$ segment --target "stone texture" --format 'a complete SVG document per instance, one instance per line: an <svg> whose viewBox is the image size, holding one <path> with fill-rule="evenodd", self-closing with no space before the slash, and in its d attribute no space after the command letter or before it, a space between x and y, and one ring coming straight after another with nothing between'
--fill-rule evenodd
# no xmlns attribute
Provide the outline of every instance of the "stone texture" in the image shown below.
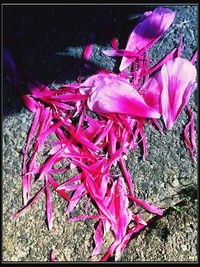
<svg viewBox="0 0 200 267"><path fill-rule="evenodd" d="M187 113L183 111L176 124L171 131L165 131L162 136L153 128L147 127L148 147L147 158L145 162L141 161L141 151L130 151L127 164L133 178L136 193L139 197L157 205L166 210L166 214L161 220L154 223L130 241L122 256L121 261L125 262L180 261L197 262L197 168L184 145L182 131L187 119ZM58 81L66 80L70 82L74 80L80 70L79 59L91 31L95 34L95 43L94 52L91 59L97 70L99 66L112 70L117 70L118 60L107 57L100 51L110 47L109 41L108 26L112 26L121 46L125 46L129 32L137 17L145 11L154 8L150 6L94 6L88 7L74 6L36 6L32 7L28 6L4 6L4 30L5 34L17 31L24 32L25 42L20 45L21 52L20 59L22 65L39 80L48 84L54 80L58 75L62 74ZM54 224L52 232L48 231L45 219L45 200L43 195L28 213L14 221L10 219L11 215L22 206L22 199L21 180L23 156L22 152L25 146L26 138L33 116L22 105L5 80L3 88L4 99L3 138L3 182L2 186L3 214L3 262L26 261L45 262L49 261L51 247L55 247L58 261L86 262L91 261L90 257L93 247L92 236L96 221L67 222L65 212L67 203L53 192L52 193L54 212ZM163 37L151 50L151 55L155 60L159 60L177 44L181 33L185 44L184 56L190 59L197 46L197 6L174 5L169 7L177 12L175 23L168 31L167 38ZM197 92L193 93L190 104L195 112L195 121L197 116ZM106 237L101 256L112 241L112 233ZM17 46L11 42L10 46L15 57L19 56ZM82 211L85 204L84 200L78 205L78 210ZM174 205L181 211L173 210ZM41 185L37 184L35 190ZM108 260L113 261L112 257Z"/></svg>

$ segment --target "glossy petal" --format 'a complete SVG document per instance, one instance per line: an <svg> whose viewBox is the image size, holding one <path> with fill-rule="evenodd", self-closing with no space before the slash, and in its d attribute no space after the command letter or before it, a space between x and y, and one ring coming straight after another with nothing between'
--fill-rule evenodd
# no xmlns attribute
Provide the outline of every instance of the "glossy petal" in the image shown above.
<svg viewBox="0 0 200 267"><path fill-rule="evenodd" d="M174 20L175 16L175 12L167 8L159 7L160 8L156 8L153 12L147 12L144 14L145 16L143 20L134 28L130 35L126 46L126 50L131 51L135 53L140 53L146 49L147 49L152 46L155 42L159 40L161 36L165 33L170 26ZM120 67L120 71L124 70L126 68L131 64L133 60L123 56L122 61Z"/></svg>
<svg viewBox="0 0 200 267"><path fill-rule="evenodd" d="M195 66L191 62L185 59L178 57L173 60L168 61L162 68L160 74L157 78L158 82L161 87L161 108L162 114L165 124L167 128L171 129L178 117L180 113L189 100L192 92L195 88L195 81L197 72Z"/></svg>
<svg viewBox="0 0 200 267"><path fill-rule="evenodd" d="M145 102L142 96L133 88L131 84L126 81L125 79L117 77L116 75L95 75L96 79L95 84L90 93L88 101L88 107L93 111L99 113L119 113L129 115L136 117L153 118L159 118L160 114L155 110L149 107Z"/></svg>

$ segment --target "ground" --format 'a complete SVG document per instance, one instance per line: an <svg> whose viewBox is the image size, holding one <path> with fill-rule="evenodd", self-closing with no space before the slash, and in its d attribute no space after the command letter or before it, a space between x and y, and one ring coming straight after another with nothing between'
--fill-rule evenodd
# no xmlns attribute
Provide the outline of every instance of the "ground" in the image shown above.
<svg viewBox="0 0 200 267"><path fill-rule="evenodd" d="M112 36L117 36L121 49L125 47L128 35L137 18L146 11L153 10L153 6L118 5L68 6L52 6L4 5L4 43L10 49L22 68L32 75L32 80L36 79L48 85L56 79L57 83L63 81L74 81L81 70L80 60L84 46L88 43L90 33L94 34L95 45L91 60L95 69L102 67L116 71L119 61L102 55L101 50L110 47L110 40ZM128 167L132 175L136 193L140 198L148 201L164 209L165 217L154 222L137 236L133 237L122 256L121 261L126 262L161 262L165 261L192 262L197 262L197 168L184 144L182 132L187 120L187 114L184 110L172 130L165 131L162 136L154 129L147 129L148 149L146 162L140 159L140 151L130 152L127 162ZM53 192L54 222L53 231L48 231L45 219L45 200L43 195L28 213L14 221L10 219L11 215L22 206L21 190L21 180L23 156L22 152L25 146L26 138L33 116L30 112L23 107L17 95L13 92L5 78L3 86L3 176L2 189L3 211L3 262L28 261L42 262L49 261L51 247L55 247L58 261L89 262L93 246L92 236L95 225L95 221L67 222L65 212L67 203ZM165 36L151 50L150 56L157 61L178 45L181 33L185 47L183 55L190 60L197 47L197 5L168 6L176 12L176 20ZM197 114L197 89L191 97L190 105L195 113L195 122ZM12 36L14 32L22 33L23 37L19 40ZM110 242L113 236L107 236L105 242L105 248ZM83 209L82 202L79 209Z"/></svg>

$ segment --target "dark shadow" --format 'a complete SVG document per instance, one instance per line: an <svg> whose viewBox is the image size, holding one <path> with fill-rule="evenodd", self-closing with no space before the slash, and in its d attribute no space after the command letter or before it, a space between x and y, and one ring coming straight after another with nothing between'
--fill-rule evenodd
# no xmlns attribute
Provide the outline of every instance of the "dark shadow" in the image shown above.
<svg viewBox="0 0 200 267"><path fill-rule="evenodd" d="M193 186L188 186L190 187L185 188L178 192L178 194L182 197L191 197L189 198L193 201L197 199L197 188Z"/></svg>
<svg viewBox="0 0 200 267"><path fill-rule="evenodd" d="M130 32L136 23L138 18L147 10L152 10L157 6L134 5L62 5L8 5L3 7L3 38L4 46L10 50L17 67L23 71L24 87L26 86L27 80L31 79L32 81L37 80L45 84L49 84L57 78L61 79L58 82L75 80L79 74L90 75L96 72L101 66L101 58L87 69L83 68L83 63L80 59L83 48L89 41L90 34L94 33L94 43L101 46L108 46L113 36L119 39L120 48L125 48L126 43ZM16 100L16 95L10 89L10 85L6 82L4 82L3 106L5 114L13 111L11 110L19 111L22 105L20 101ZM69 56L66 52L69 48L73 48Z"/></svg>

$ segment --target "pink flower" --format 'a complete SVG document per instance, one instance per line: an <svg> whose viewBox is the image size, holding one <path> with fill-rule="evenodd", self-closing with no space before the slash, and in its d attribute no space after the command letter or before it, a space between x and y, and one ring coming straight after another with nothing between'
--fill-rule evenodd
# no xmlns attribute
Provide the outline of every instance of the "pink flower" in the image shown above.
<svg viewBox="0 0 200 267"><path fill-rule="evenodd" d="M117 113L129 115L134 117L151 118L160 118L160 113L147 105L147 104L143 98L133 86L125 79L113 74L99 74L93 76L88 79L81 85L86 87L80 92L85 92L89 94L89 97L87 102L89 109L97 113Z"/></svg>
<svg viewBox="0 0 200 267"><path fill-rule="evenodd" d="M160 39L160 38L168 29L174 20L175 16L175 12L167 8L158 7L160 8L156 8L152 13L151 11L144 13L145 16L143 20L134 28L129 37L125 50L130 51L132 51L132 53L137 54L135 53L141 54L147 49ZM122 59L119 69L121 71L128 67L135 59L135 57L131 57L129 58L124 56Z"/></svg>
<svg viewBox="0 0 200 267"><path fill-rule="evenodd" d="M158 74L156 78L160 87L161 93L161 99L160 97L161 105L161 110L164 121L167 128L171 129L178 117L183 108L189 101L190 96L196 85L195 81L197 72L195 66L191 62L185 59L178 57L176 59L170 60L164 64L162 68L160 73Z"/></svg>

